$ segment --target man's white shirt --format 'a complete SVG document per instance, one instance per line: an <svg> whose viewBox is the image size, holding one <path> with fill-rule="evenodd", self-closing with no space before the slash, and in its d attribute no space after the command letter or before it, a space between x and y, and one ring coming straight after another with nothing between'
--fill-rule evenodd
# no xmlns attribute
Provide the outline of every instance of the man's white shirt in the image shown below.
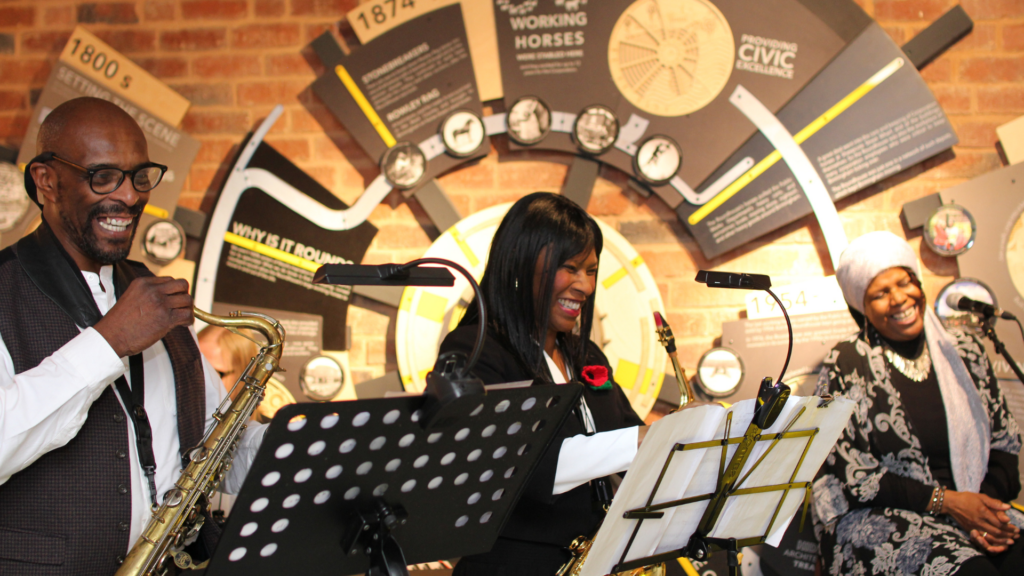
<svg viewBox="0 0 1024 576"><path fill-rule="evenodd" d="M93 328L88 328L34 368L15 376L13 362L7 347L0 338L0 486L16 473L26 468L47 452L66 445L83 426L92 403L123 374L131 385L127 357L119 358L103 337ZM175 383L170 358L162 342L158 342L143 352L145 384L145 406L153 430L153 449L157 465L156 478L158 498L172 488L181 473ZM129 532L129 548L133 545L150 519L151 501L147 481L138 459L134 429L126 415L131 481L132 514ZM220 490L237 493L254 457L266 427L251 422L236 452L233 466ZM103 266L99 274L83 272L101 314L105 315L115 303L112 266ZM206 430L213 424L212 413L227 394L219 376L204 357L202 361L205 378ZM83 495L83 506L88 505L89 495ZM111 463L117 457L111 453Z"/></svg>

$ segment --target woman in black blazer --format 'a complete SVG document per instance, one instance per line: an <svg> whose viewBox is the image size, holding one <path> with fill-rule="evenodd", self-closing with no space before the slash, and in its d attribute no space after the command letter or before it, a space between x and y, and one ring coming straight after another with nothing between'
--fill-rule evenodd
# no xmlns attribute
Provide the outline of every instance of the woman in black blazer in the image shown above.
<svg viewBox="0 0 1024 576"><path fill-rule="evenodd" d="M626 470L646 429L620 388L611 379L612 369L603 353L589 338L593 319L598 260L604 242L598 225L583 209L561 195L534 192L515 203L501 223L493 240L481 287L488 308L487 345L473 371L486 385L532 379L535 385L585 381L583 399L559 431L530 480L491 552L463 558L455 568L454 576L554 576L556 570L571 557L566 548L576 536L592 534L604 516L600 487L607 475ZM479 318L473 302L457 328L444 339L439 352L460 351L468 353L476 340Z"/></svg>

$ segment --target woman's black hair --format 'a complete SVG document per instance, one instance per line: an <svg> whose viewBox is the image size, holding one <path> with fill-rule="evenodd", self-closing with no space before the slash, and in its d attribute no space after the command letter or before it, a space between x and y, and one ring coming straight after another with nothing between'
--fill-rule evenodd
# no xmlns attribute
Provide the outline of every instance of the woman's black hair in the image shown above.
<svg viewBox="0 0 1024 576"><path fill-rule="evenodd" d="M593 249L599 257L603 246L603 238L596 221L582 208L566 197L551 193L537 192L524 197L513 205L500 224L492 242L486 267L480 286L486 302L489 327L494 334L516 353L524 367L538 380L551 381L543 353L543 345L547 332L555 275L564 262ZM595 295L591 293L582 306L577 334L559 334L559 346L575 369L583 369L593 319ZM538 259L544 255L543 275L537 300L533 296L534 276ZM477 304L473 301L460 322L460 326L478 324Z"/></svg>

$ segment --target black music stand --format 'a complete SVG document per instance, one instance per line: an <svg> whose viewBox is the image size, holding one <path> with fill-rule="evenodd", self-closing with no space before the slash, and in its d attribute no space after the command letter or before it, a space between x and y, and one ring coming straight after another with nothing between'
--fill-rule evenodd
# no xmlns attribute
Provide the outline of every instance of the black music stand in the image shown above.
<svg viewBox="0 0 1024 576"><path fill-rule="evenodd" d="M252 576L262 574L346 575L366 572L374 576L405 575L407 564L464 556L489 550L539 460L583 391L579 385L548 385L493 391L483 395L464 396L445 406L445 418L426 426L429 396L421 396L285 406L275 415L236 502L207 573L218 576Z"/></svg>

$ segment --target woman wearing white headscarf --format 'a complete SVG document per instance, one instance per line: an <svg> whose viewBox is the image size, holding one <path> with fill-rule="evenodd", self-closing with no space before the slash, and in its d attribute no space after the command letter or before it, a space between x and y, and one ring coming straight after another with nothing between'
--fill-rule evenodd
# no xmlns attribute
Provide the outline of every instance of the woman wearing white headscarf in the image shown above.
<svg viewBox="0 0 1024 576"><path fill-rule="evenodd" d="M853 241L840 258L836 276L861 332L832 348L819 379L819 391L847 397L858 403L853 416L813 484L819 546L827 574L875 574L980 575L1021 574L1024 559L1018 526L1024 525L1024 517L1006 503L1020 492L1018 461L1022 438L979 340L970 335L945 331L924 299L916 255L906 241L888 232L872 232Z"/></svg>

